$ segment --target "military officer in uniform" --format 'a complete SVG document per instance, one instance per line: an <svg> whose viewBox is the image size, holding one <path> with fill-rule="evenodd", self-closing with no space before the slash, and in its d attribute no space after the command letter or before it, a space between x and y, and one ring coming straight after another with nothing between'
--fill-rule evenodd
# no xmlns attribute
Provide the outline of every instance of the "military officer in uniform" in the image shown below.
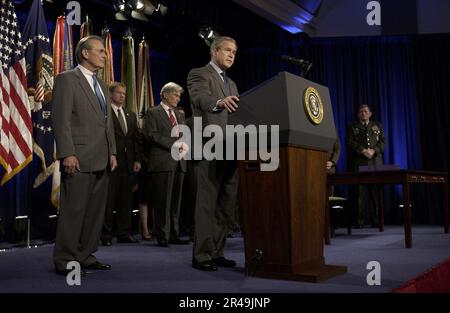
<svg viewBox="0 0 450 313"><path fill-rule="evenodd" d="M386 140L383 129L380 123L370 121L372 114L370 107L366 104L359 106L358 115L358 121L354 122L348 127L347 134L348 158L350 171L359 171L360 166L373 166L375 170L376 165L383 164L382 156L385 146ZM369 221L373 227L378 225L378 187L375 185L359 185L357 192L357 200L354 198L354 205L357 209L357 216L356 227L362 227L365 223L365 211L367 210L369 214Z"/></svg>

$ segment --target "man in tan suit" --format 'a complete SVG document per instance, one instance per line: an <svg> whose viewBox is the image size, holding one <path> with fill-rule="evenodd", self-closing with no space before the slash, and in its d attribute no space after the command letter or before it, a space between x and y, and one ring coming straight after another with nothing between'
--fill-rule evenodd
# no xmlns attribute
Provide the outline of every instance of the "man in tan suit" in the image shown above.
<svg viewBox="0 0 450 313"><path fill-rule="evenodd" d="M78 261L83 269L110 269L111 265L100 263L93 254L97 249L100 237L105 209L108 190L108 170L114 170L117 165L115 156L116 152L114 134L108 89L106 85L96 77L96 71L104 67L106 54L102 39L96 36L89 36L80 40L76 48L77 68L61 73L56 77L53 92L52 117L56 143L56 153L60 163L62 177L60 199L60 209L53 257L57 274L66 274L70 271L66 267L69 261Z"/></svg>
<svg viewBox="0 0 450 313"><path fill-rule="evenodd" d="M193 268L205 271L217 271L217 266L226 267L232 267L236 265L235 261L226 259L224 255L224 248L229 227L234 224L234 212L237 202L238 177L236 161L214 160L203 159L195 162L196 182L195 219L195 235L193 253ZM233 65L237 49L236 41L229 37L218 37L212 43L210 49L211 61L204 67L192 69L188 76L187 83L194 117L202 117L203 127L210 125L218 125L224 133L228 118L228 114L237 110L239 101L237 88L235 83L227 77L225 71Z"/></svg>

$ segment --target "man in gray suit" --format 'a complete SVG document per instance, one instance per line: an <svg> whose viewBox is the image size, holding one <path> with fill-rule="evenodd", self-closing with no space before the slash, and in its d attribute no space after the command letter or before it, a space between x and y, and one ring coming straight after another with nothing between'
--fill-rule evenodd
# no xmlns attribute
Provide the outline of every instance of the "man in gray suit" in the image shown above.
<svg viewBox="0 0 450 313"><path fill-rule="evenodd" d="M236 161L214 160L207 160L203 159L195 163L197 191L195 203L195 233L193 253L193 268L205 271L217 271L217 266L232 267L236 265L235 261L224 258L224 248L229 227L233 224L233 217L237 199L238 176ZM228 114L237 110L239 101L237 88L235 83L227 77L225 71L233 65L237 49L236 41L229 37L218 37L212 43L210 49L211 60L209 64L201 68L192 69L188 76L187 83L194 117L201 117L203 126L212 125L218 125L225 135L225 128L228 121Z"/></svg>
<svg viewBox="0 0 450 313"><path fill-rule="evenodd" d="M80 40L76 48L77 68L61 73L56 77L53 92L52 117L56 143L56 153L61 165L62 179L61 183L59 216L53 258L57 274L66 274L72 270L66 268L68 262L77 261L83 269L96 269L101 270L110 269L110 265L99 262L93 254L97 249L100 237L105 209L108 190L108 170L114 170L117 165L115 142L108 88L102 81L96 79L96 71L104 67L106 54L102 39L96 36L89 36Z"/></svg>
<svg viewBox="0 0 450 313"><path fill-rule="evenodd" d="M155 211L155 232L159 247L167 247L171 244L189 244L189 241L180 239L179 226L179 221L183 179L186 171L186 161L182 157L187 151L187 144L179 141L178 125L185 124L184 116L178 112L176 108L182 94L183 88L175 83L170 82L163 86L160 94L162 99L160 105L148 111L145 117L143 131L146 142L149 145L146 150L148 163L147 168L150 173L150 189L151 201ZM177 159L172 158L172 149L177 148Z"/></svg>

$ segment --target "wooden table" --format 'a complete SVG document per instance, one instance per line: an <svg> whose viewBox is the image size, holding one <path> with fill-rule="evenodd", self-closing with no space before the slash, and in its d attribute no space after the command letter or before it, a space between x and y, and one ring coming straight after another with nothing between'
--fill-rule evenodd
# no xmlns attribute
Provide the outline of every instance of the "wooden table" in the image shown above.
<svg viewBox="0 0 450 313"><path fill-rule="evenodd" d="M444 229L445 233L449 233L448 191L448 177L447 173L409 170L390 170L388 171L355 172L327 174L327 195L332 185L353 185L376 184L380 185L389 184L401 184L403 188L404 229L405 231L405 248L412 248L411 216L410 195L410 184L420 183L433 184L442 184L444 197ZM330 241L329 220L330 216L328 200L327 196L326 208L326 226L325 241L328 245ZM380 201L380 210L379 214L380 222L379 226L380 232L384 230L384 211L382 198Z"/></svg>

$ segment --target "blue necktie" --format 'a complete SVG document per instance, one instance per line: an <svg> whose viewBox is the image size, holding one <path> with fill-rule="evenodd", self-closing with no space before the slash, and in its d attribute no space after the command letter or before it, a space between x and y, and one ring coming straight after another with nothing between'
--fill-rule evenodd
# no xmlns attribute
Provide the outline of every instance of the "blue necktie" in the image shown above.
<svg viewBox="0 0 450 313"><path fill-rule="evenodd" d="M223 71L221 74L223 78L224 82L224 84L226 92L226 96L231 96L231 89L230 82L225 72Z"/></svg>
<svg viewBox="0 0 450 313"><path fill-rule="evenodd" d="M101 92L96 75L96 73L94 73L92 77L93 77L93 84L96 96L100 104L100 107L104 115L106 116L106 103L104 98Z"/></svg>

